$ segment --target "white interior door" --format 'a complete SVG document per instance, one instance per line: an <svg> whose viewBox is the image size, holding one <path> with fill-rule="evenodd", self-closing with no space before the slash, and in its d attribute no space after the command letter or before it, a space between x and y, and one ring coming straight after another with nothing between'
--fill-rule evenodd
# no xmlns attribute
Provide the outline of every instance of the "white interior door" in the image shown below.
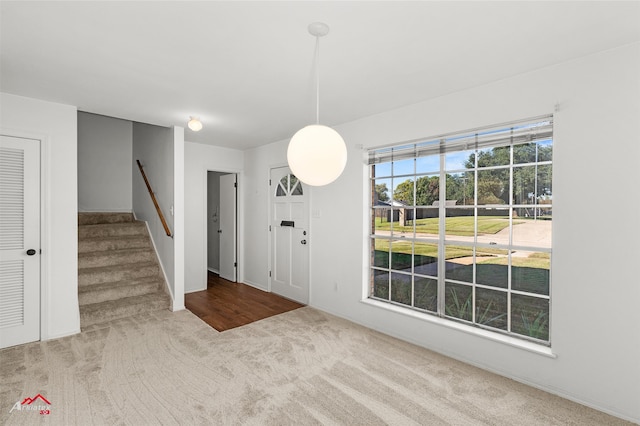
<svg viewBox="0 0 640 426"><path fill-rule="evenodd" d="M308 225L309 217L308 200L309 196L307 187L293 175L288 167L271 169L271 227L271 291L304 304L308 304L309 292L309 241Z"/></svg>
<svg viewBox="0 0 640 426"><path fill-rule="evenodd" d="M220 209L219 226L220 240L219 277L235 282L237 281L236 273L237 269L236 246L236 194L237 187L236 174L220 175Z"/></svg>
<svg viewBox="0 0 640 426"><path fill-rule="evenodd" d="M40 141L6 136L2 135L0 139L0 347L7 347L38 340L40 339Z"/></svg>

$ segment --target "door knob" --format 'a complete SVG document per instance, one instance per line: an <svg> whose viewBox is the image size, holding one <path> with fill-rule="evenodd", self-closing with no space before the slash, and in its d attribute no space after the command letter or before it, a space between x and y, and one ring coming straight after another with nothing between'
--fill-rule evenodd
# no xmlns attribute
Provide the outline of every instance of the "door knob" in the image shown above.
<svg viewBox="0 0 640 426"><path fill-rule="evenodd" d="M302 239L304 240L301 240L301 244L306 245L307 243L306 239Z"/></svg>
<svg viewBox="0 0 640 426"><path fill-rule="evenodd" d="M28 249L26 252L27 255L32 256L36 254L36 250L32 249Z"/></svg>

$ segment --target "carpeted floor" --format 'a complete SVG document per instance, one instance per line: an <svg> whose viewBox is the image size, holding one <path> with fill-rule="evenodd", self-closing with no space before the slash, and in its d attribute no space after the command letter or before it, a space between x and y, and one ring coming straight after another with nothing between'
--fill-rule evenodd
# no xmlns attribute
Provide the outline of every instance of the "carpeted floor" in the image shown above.
<svg viewBox="0 0 640 426"><path fill-rule="evenodd" d="M111 322L101 328L90 328L78 335L52 341L29 344L0 351L0 424L113 425L182 424L310 425L314 424L367 425L385 424L400 425L603 425L630 424L610 416L353 324L310 308L306 307L219 334L189 312L153 312ZM42 395L50 405L38 399L37 403L51 410L49 415L24 410L9 412L16 402Z"/></svg>

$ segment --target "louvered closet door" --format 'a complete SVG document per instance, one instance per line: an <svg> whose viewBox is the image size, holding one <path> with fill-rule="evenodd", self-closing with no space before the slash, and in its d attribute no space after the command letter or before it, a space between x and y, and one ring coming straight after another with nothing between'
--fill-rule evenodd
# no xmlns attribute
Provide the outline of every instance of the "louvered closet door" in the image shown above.
<svg viewBox="0 0 640 426"><path fill-rule="evenodd" d="M0 140L0 347L8 347L40 339L40 142L36 140L11 137L1 135Z"/></svg>

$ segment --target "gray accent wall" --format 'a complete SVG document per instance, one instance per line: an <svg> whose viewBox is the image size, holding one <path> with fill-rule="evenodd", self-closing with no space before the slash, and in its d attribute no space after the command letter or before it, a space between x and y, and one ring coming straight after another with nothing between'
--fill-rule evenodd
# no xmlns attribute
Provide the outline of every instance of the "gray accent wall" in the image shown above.
<svg viewBox="0 0 640 426"><path fill-rule="evenodd" d="M166 235L163 227L135 160L140 160L161 209L172 233L175 229L172 211L174 204L174 129L133 122L133 157L130 165L133 176L132 200L133 210L137 219L148 222L151 234L161 263L167 278L172 297L175 295L174 267L175 263L174 250L174 239Z"/></svg>
<svg viewBox="0 0 640 426"><path fill-rule="evenodd" d="M105 212L109 211L126 212L132 212L132 171L131 167L132 155L132 122L110 117L83 112L78 112L78 210L82 212Z"/></svg>

